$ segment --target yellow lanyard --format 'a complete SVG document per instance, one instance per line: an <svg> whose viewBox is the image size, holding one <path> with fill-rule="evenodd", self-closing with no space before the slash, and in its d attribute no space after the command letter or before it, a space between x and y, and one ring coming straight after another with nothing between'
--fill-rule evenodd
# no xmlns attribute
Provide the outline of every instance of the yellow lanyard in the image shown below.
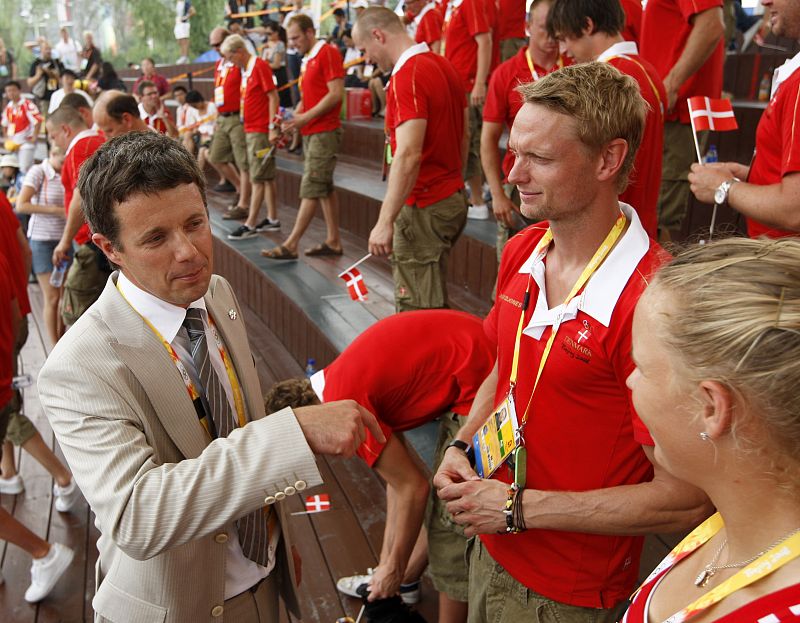
<svg viewBox="0 0 800 623"><path fill-rule="evenodd" d="M759 580L800 556L800 533L794 533L777 544L734 575L665 620L664 623L677 623L685 621L722 600L733 593ZM709 540L723 527L724 523L719 513L716 513L699 526L675 547L667 557L650 575L644 583L650 582L666 568L673 566Z"/></svg>
<svg viewBox="0 0 800 623"><path fill-rule="evenodd" d="M246 423L244 404L241 388L230 361L219 337L212 316L208 314L208 321L233 392L235 409L239 427L244 427ZM142 319L161 342L175 365L184 382L191 401L196 405L196 401L201 395L192 380L184 364L173 347L161 334L151 322L136 310L124 294L117 283L117 288L121 296ZM211 435L208 419L209 414L205 414L200 420L207 432Z"/></svg>
<svg viewBox="0 0 800 623"><path fill-rule="evenodd" d="M649 74L645 69L642 64L632 57L624 54L613 56L604 60L607 62L617 58L622 58L630 61L637 65L646 77L656 99L659 105L662 116L665 114L665 109L658 90L651 78Z"/></svg>
<svg viewBox="0 0 800 623"><path fill-rule="evenodd" d="M526 58L529 69L534 82L538 80L540 76L536 70L534 62L532 60L529 49L525 48L525 54ZM559 69L563 67L563 58L559 54L557 64Z"/></svg>
<svg viewBox="0 0 800 623"><path fill-rule="evenodd" d="M242 72L242 77L240 85L240 118L244 120L244 109L247 85L247 82L253 70L256 60L256 56L254 55L250 57L250 58L244 72Z"/></svg>
<svg viewBox="0 0 800 623"><path fill-rule="evenodd" d="M611 249L619 238L626 224L626 217L621 213L614 225L584 269L563 303L564 307L576 296L607 256ZM518 325L512 362L509 391L513 391L517 380L521 338L524 326L524 316L530 301L530 289L532 278L532 271L529 275ZM526 422L529 408L535 391L550 353L561 322L559 317L553 327L549 338L545 346L540 362L532 391L519 425L521 430ZM552 231L548 229L534 250L534 257L538 257L546 250L553 238Z"/></svg>

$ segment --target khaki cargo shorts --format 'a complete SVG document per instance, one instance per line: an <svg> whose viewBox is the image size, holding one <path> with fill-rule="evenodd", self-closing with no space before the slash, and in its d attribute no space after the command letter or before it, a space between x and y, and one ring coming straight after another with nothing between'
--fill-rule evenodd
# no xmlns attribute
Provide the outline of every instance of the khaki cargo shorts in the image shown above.
<svg viewBox="0 0 800 623"><path fill-rule="evenodd" d="M64 286L61 304L61 315L66 325L72 325L99 297L106 284L109 274L99 266L97 254L92 246L88 243L78 247L68 271Z"/></svg>
<svg viewBox="0 0 800 623"><path fill-rule="evenodd" d="M221 164L234 162L239 171L247 171L247 153L245 135L242 123L236 114L228 116L218 116L215 130L209 150L209 158L211 162Z"/></svg>
<svg viewBox="0 0 800 623"><path fill-rule="evenodd" d="M304 170L300 186L299 195L300 199L316 199L330 196L334 189L333 176L337 158L337 154L341 143L343 132L342 127L331 131L318 133L302 137L303 142Z"/></svg>
<svg viewBox="0 0 800 623"><path fill-rule="evenodd" d="M271 149L267 133L246 133L245 135L247 150L248 168L251 181L256 182L267 182L275 179L276 173L275 152L274 149L266 160L263 155Z"/></svg>

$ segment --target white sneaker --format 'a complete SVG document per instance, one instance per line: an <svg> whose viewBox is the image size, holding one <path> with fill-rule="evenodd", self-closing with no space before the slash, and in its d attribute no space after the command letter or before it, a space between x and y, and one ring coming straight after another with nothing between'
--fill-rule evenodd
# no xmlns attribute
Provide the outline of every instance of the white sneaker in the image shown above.
<svg viewBox="0 0 800 623"><path fill-rule="evenodd" d="M73 560L74 554L73 550L59 543L51 544L51 551L43 559L34 559L31 568L31 584L26 591L24 597L28 603L35 603L42 600L51 592L55 585Z"/></svg>
<svg viewBox="0 0 800 623"><path fill-rule="evenodd" d="M489 220L489 210L487 205L483 204L484 205L470 205L468 209L468 218L475 220Z"/></svg>
<svg viewBox="0 0 800 623"><path fill-rule="evenodd" d="M0 478L0 493L15 495L24 491L24 482L22 478L18 473L12 477L7 479L3 478Z"/></svg>
<svg viewBox="0 0 800 623"><path fill-rule="evenodd" d="M357 591L360 586L364 584L368 584L374 572L374 568L368 568L366 574L356 575L340 578L337 582L337 590L346 595L357 598L361 598Z"/></svg>
<svg viewBox="0 0 800 623"><path fill-rule="evenodd" d="M405 604L412 605L419 603L421 594L421 581L419 580L415 582L407 584L401 584L399 590L400 597Z"/></svg>
<svg viewBox="0 0 800 623"><path fill-rule="evenodd" d="M53 490L55 498L55 507L58 512L69 512L73 509L80 499L80 491L73 478L67 486L62 487L57 484L54 484Z"/></svg>

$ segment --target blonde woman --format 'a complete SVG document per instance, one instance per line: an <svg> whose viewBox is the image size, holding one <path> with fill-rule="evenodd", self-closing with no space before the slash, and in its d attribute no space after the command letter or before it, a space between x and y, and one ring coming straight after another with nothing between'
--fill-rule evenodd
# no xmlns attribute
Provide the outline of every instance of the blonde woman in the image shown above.
<svg viewBox="0 0 800 623"><path fill-rule="evenodd" d="M773 623L800 620L800 330L800 241L790 238L778 240L732 239L690 249L660 271L638 304L633 326L633 353L637 368L628 380L636 409L655 441L655 460L668 471L704 490L719 511L697 528L662 562L641 587L624 619L625 623L671 622L750 622Z"/></svg>

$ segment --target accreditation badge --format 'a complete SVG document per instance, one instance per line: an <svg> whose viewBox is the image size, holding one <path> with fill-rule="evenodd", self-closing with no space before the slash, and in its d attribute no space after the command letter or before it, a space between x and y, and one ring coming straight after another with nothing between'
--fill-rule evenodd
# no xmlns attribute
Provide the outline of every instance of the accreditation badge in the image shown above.
<svg viewBox="0 0 800 623"><path fill-rule="evenodd" d="M510 390L505 398L473 436L472 443L474 449L476 473L482 478L488 478L502 465L515 449L518 425L513 394Z"/></svg>
<svg viewBox="0 0 800 623"><path fill-rule="evenodd" d="M224 86L217 86L214 90L214 100L215 106L219 107L224 105L225 100L224 95Z"/></svg>

